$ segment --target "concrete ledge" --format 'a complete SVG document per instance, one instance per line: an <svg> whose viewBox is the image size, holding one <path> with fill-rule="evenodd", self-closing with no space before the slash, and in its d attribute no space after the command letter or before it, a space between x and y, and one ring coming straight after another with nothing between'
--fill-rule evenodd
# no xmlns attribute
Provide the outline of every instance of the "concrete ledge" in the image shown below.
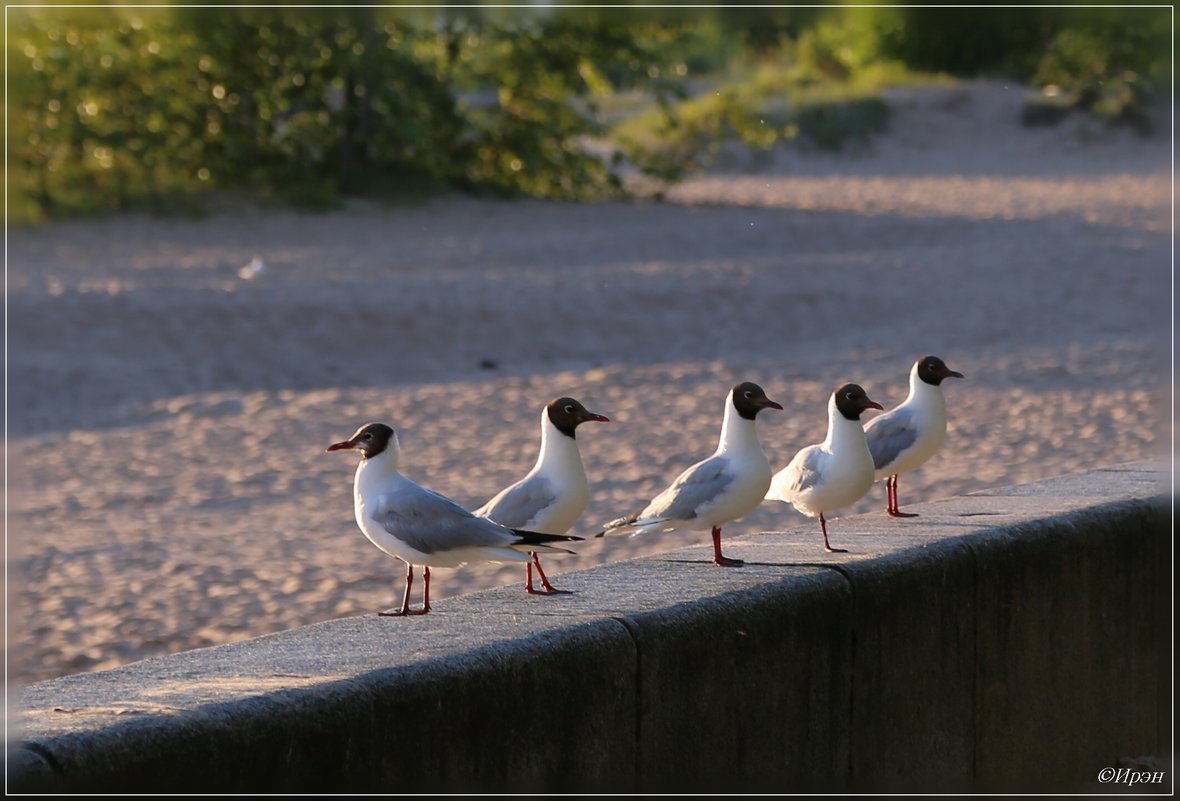
<svg viewBox="0 0 1180 801"><path fill-rule="evenodd" d="M901 521L874 514L837 520L832 534L850 554L824 555L812 526L727 541L727 550L748 561L744 569L716 569L703 546L562 575L573 596L532 599L513 586L441 601L432 615L411 619L356 617L36 684L13 693L7 777L9 792L97 793L494 792L707 792L1071 790L1092 784L1102 767L1171 748L1171 490L1157 464L1137 463L916 506L922 517Z"/></svg>

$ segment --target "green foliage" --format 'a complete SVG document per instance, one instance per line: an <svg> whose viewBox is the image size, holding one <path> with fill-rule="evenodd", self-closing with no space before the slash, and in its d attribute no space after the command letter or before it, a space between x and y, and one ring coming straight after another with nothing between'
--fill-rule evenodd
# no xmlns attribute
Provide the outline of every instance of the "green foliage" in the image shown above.
<svg viewBox="0 0 1180 801"><path fill-rule="evenodd" d="M1052 23L1044 8L989 8L919 7L873 8L871 25L876 29L878 46L882 55L896 59L917 70L945 72L957 76L969 76L998 72L1027 73L1027 62L1044 46L1046 27Z"/></svg>
<svg viewBox="0 0 1180 801"><path fill-rule="evenodd" d="M490 7L407 8L273 8L12 8L8 28L9 215L17 220L135 208L193 209L216 191L232 190L318 208L330 207L346 194L413 196L443 188L571 198L605 197L621 191L616 163L594 154L586 143L614 137L633 165L670 181L707 164L727 140L762 149L791 138L827 149L866 138L886 124L888 110L877 94L880 87L929 70L961 75L1003 74L1050 90L1025 118L1048 122L1073 109L1145 127L1149 103L1170 91L1170 15L1167 8L707 8L687 9L550 7L527 10Z"/></svg>
<svg viewBox="0 0 1180 801"><path fill-rule="evenodd" d="M1082 109L1111 122L1127 123L1146 133L1150 128L1148 110L1154 95L1165 82L1162 63L1158 56L1166 48L1167 38L1163 15L1109 18L1090 15L1083 24L1057 32L1040 58L1032 82L1048 90L1047 98L1026 108L1024 118L1031 124L1062 116L1049 113L1053 110Z"/></svg>
<svg viewBox="0 0 1180 801"><path fill-rule="evenodd" d="M822 82L862 82L866 74L886 67L905 71L900 62L891 61L880 52L879 32L873 23L875 17L862 14L831 14L821 19L812 27L802 32L794 41L793 54L796 65L796 81L803 84Z"/></svg>
<svg viewBox="0 0 1180 801"><path fill-rule="evenodd" d="M138 207L167 208L215 189L240 189L316 208L332 206L343 193L413 194L447 186L558 197L593 197L618 191L618 181L610 169L578 144L600 131L594 97L610 93L623 73L631 86L646 86L668 68L659 60L676 45L674 32L639 40L635 30L602 18L587 36L585 21L561 14L503 18L479 12L418 16L393 8L307 9L254 7L234 10L192 8L130 11L24 10L13 13L10 24L12 145L10 155L13 213L24 219ZM464 89L493 98L487 103L463 103Z"/></svg>
<svg viewBox="0 0 1180 801"><path fill-rule="evenodd" d="M457 155L463 172L449 177L461 185L500 192L571 198L593 197L619 191L619 181L607 165L578 145L579 138L600 135L596 98L613 92L612 80L595 65L605 63L634 64L637 72L652 56L629 32L598 16L577 24L572 17L559 15L531 20L508 29L484 22L475 35L489 43L473 53L465 64L466 81L478 86L495 86L494 102L470 105L465 112L466 128Z"/></svg>
<svg viewBox="0 0 1180 801"><path fill-rule="evenodd" d="M826 17L829 12L822 8L784 7L770 8L728 8L722 13L718 13L715 19L718 25L737 34L753 54L759 57L775 54L779 51L783 42L797 39Z"/></svg>
<svg viewBox="0 0 1180 801"><path fill-rule="evenodd" d="M202 49L198 61L206 73L197 88L212 93L204 98L208 126L205 142L208 155L229 182L314 205L330 204L339 193L364 193L378 186L392 192L432 183L444 184L461 123L451 91L431 59L417 55L428 37L394 19L381 23L373 9L309 10L253 8L230 15L211 15L202 10L184 9L177 22L195 33Z"/></svg>
<svg viewBox="0 0 1180 801"><path fill-rule="evenodd" d="M13 137L14 174L28 211L35 215L81 213L143 205L166 207L169 198L219 187L244 187L316 207L330 205L339 191L359 191L380 175L416 176L437 174L442 160L433 147L459 126L448 91L426 69L390 44L396 30L377 41L373 24L363 27L353 18L275 9L244 9L235 15L186 10L170 13L142 10L113 19L110 12L85 14L63 11L14 14L9 46L25 58L12 69L14 101L23 124ZM371 54L384 45L391 51L378 59ZM400 124L385 126L379 120L396 118Z"/></svg>
<svg viewBox="0 0 1180 801"><path fill-rule="evenodd" d="M120 18L116 25L63 25L57 13L41 12L35 25L22 25L24 14L14 15L15 30L10 36L10 181L20 208L34 214L55 209L86 213L124 207L141 197L164 198L208 179L202 171L202 115L174 91L173 79L194 80L181 54L193 44L183 31L170 40L160 41L140 18Z"/></svg>
<svg viewBox="0 0 1180 801"><path fill-rule="evenodd" d="M725 143L735 140L755 149L767 150L783 140L796 139L803 145L837 151L849 142L863 142L887 126L889 108L876 92L833 87L829 84L783 86L757 81L727 84L682 102L669 104L636 116L615 127L613 133L630 162L641 171L662 181L675 181L710 165Z"/></svg>
<svg viewBox="0 0 1180 801"><path fill-rule="evenodd" d="M1070 110L1081 109L1108 121L1129 123L1146 132L1148 125L1148 110L1155 97L1169 90L1171 16L1169 8L1060 8L1046 7L961 9L912 7L875 10L879 52L917 69L935 69L958 75L1001 74L1051 90L1047 95L1025 107L1024 120L1030 124L1050 124Z"/></svg>
<svg viewBox="0 0 1180 801"><path fill-rule="evenodd" d="M670 182L709 165L726 142L738 141L754 149L768 149L785 140L795 139L805 146L836 150L851 142L862 142L887 125L888 108L878 93L881 86L914 78L901 64L873 57L870 29L842 26L821 20L815 27L804 30L796 42L784 42L779 49L736 70L727 80L687 99L665 100L658 105L615 126L613 133L629 161L647 175Z"/></svg>
<svg viewBox="0 0 1180 801"><path fill-rule="evenodd" d="M629 161L644 173L666 181L672 181L708 165L726 141L736 139L752 147L767 148L777 142L785 129L784 120L774 116L768 121L765 115L760 116L755 102L749 92L733 86L727 86L679 103L669 103L625 122L614 129L614 134Z"/></svg>

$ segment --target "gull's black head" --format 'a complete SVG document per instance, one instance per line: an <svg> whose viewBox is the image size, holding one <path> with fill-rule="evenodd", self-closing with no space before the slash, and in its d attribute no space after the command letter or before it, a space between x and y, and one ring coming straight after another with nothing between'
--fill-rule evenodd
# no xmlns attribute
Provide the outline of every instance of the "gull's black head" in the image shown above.
<svg viewBox="0 0 1180 801"><path fill-rule="evenodd" d="M360 427L350 439L330 445L326 450L333 451L347 449L359 450L364 458L370 458L385 451L394 437L394 428L382 423L369 423Z"/></svg>
<svg viewBox="0 0 1180 801"><path fill-rule="evenodd" d="M883 410L882 406L869 398L863 388L856 384L850 383L838 387L833 394L835 405L843 417L850 420L859 420L862 413L868 409Z"/></svg>
<svg viewBox="0 0 1180 801"><path fill-rule="evenodd" d="M918 377L925 383L935 386L939 386L944 378L964 378L961 373L949 369L945 363L937 356L929 355L918 360L916 364Z"/></svg>
<svg viewBox="0 0 1180 801"><path fill-rule="evenodd" d="M550 402L546 408L549 419L556 429L565 435L574 438L577 426L587 421L610 422L608 417L588 411L578 400L568 397L560 397Z"/></svg>
<svg viewBox="0 0 1180 801"><path fill-rule="evenodd" d="M768 398L760 386L752 382L741 382L734 386L731 393L733 404L741 417L750 420L754 420L759 411L768 408L782 410L782 406Z"/></svg>

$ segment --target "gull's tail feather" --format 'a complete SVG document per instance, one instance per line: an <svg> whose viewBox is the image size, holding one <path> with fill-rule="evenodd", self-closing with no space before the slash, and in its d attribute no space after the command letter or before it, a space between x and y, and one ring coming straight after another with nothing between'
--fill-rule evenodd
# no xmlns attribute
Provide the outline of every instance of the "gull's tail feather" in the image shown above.
<svg viewBox="0 0 1180 801"><path fill-rule="evenodd" d="M531 552L535 551L556 552L573 554L576 552L555 546L550 543L581 541L582 537L570 535L556 535L517 529L511 530L522 539L508 547Z"/></svg>
<svg viewBox="0 0 1180 801"><path fill-rule="evenodd" d="M594 538L600 538L609 533L627 533L624 531L614 531L634 523L638 518L638 513L626 517L622 517L611 521L607 523L603 526L603 530L596 534Z"/></svg>
<svg viewBox="0 0 1180 801"><path fill-rule="evenodd" d="M799 482L797 477L787 475L785 471L781 471L773 476L770 486L764 496L764 501L778 501L789 504L796 493Z"/></svg>
<svg viewBox="0 0 1180 801"><path fill-rule="evenodd" d="M629 534L634 535L653 528L661 528L670 521L665 518L650 518L640 519L638 514L612 521L604 526L603 530L594 536L601 537L607 534L615 535L620 534Z"/></svg>

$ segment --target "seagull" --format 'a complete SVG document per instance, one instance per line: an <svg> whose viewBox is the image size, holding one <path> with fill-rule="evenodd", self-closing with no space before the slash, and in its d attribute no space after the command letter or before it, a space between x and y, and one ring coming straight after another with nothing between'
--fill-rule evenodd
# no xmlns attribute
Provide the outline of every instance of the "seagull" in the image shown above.
<svg viewBox="0 0 1180 801"><path fill-rule="evenodd" d="M871 400L859 385L850 383L837 387L828 401L828 429L825 441L802 448L787 466L774 475L766 499L786 502L805 515L819 518L826 552L847 552L843 549L833 549L829 543L824 514L851 504L863 497L872 487L874 468L859 415L868 409L883 409L881 405Z"/></svg>
<svg viewBox="0 0 1180 801"><path fill-rule="evenodd" d="M691 466L637 514L608 523L603 532L597 535L685 529L711 529L714 551L714 563L721 566L740 566L744 561L723 556L721 550L721 527L750 513L759 505L769 485L771 474L770 464L758 440L755 419L760 411L767 408L782 410L782 406L768 398L762 388L755 383L743 382L735 385L727 396L719 445L712 456Z"/></svg>
<svg viewBox="0 0 1180 801"><path fill-rule="evenodd" d="M941 359L932 355L917 359L910 372L910 393L902 404L870 421L865 428L876 471L875 479L887 479L887 514L896 517L912 517L917 515L899 511L897 491L898 474L915 468L927 461L942 445L946 432L946 408L941 383L945 378L964 378L961 373L949 369Z"/></svg>
<svg viewBox="0 0 1180 801"><path fill-rule="evenodd" d="M525 477L503 490L474 512L508 527L549 534L565 534L585 510L589 501L589 486L576 440L576 429L582 422L611 422L606 416L590 412L578 401L569 397L559 397L548 403L541 412L541 442L539 455L533 468ZM534 551L526 566L527 576L525 591L530 594L553 594L567 592L556 590L549 582L541 566L538 554ZM544 590L535 590L533 584L533 568L534 564Z"/></svg>
<svg viewBox="0 0 1180 801"><path fill-rule="evenodd" d="M354 478L354 512L358 525L367 538L383 552L407 562L405 591L401 608L385 610L381 615L400 616L429 613L430 567L456 567L472 561L529 561L529 552L548 551L573 552L551 545L555 542L576 541L582 538L516 530L474 515L449 498L428 489L403 476L398 470L400 447L394 428L382 423L369 423L360 427L350 439L329 445L326 451L359 450L362 457ZM424 593L422 608L410 611L410 596L415 564L423 566Z"/></svg>

